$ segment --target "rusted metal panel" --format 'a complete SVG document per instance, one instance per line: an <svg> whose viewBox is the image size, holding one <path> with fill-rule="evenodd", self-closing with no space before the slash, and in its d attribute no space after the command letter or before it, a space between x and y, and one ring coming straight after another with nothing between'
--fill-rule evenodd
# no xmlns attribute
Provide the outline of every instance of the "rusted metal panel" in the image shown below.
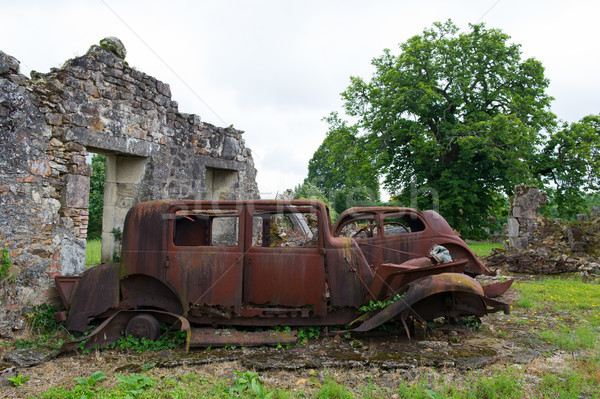
<svg viewBox="0 0 600 399"><path fill-rule="evenodd" d="M428 276L445 273L461 273L468 262L464 259L448 263L436 264L429 258L416 258L398 265L394 264L384 264L377 268L376 272L369 290L369 296L365 299L365 303L373 299L378 300L382 300L391 295L395 294L394 290L401 288L413 281L417 280L423 277Z"/></svg>
<svg viewBox="0 0 600 399"><path fill-rule="evenodd" d="M119 303L119 276L120 268L119 264L111 263L98 265L87 270L82 274L81 279L73 296L66 324L67 329L74 331L85 332L89 327L89 321L93 316L97 316L112 308L116 308Z"/></svg>
<svg viewBox="0 0 600 399"><path fill-rule="evenodd" d="M319 248L260 248L252 247L246 253L246 260L244 300L245 304L269 306L314 307L315 314L324 316L326 312L325 299L325 275L323 255L319 253Z"/></svg>
<svg viewBox="0 0 600 399"><path fill-rule="evenodd" d="M167 274L167 279L170 285L183 288L187 293L188 303L197 306L219 306L236 308L239 313L241 307L242 289L242 253L237 250L216 249L208 247L195 250L180 251L173 257L174 261Z"/></svg>
<svg viewBox="0 0 600 399"><path fill-rule="evenodd" d="M511 279L506 281L487 285L482 286L486 297L490 298L494 298L500 296L506 292L511 286L514 281L515 280Z"/></svg>
<svg viewBox="0 0 600 399"><path fill-rule="evenodd" d="M64 308L68 310L70 308L70 304L73 297L73 294L76 290L80 280L82 276L55 276L55 283Z"/></svg>
<svg viewBox="0 0 600 399"><path fill-rule="evenodd" d="M451 315L470 314L481 316L486 313L486 307L483 298L484 294L483 290L477 281L466 275L457 273L445 273L424 277L404 286L405 291L402 297L361 324L353 331L367 331L376 327L406 311L412 312L420 319L427 321L440 317ZM450 297L450 301L445 299Z"/></svg>
<svg viewBox="0 0 600 399"><path fill-rule="evenodd" d="M148 275L160 280L164 280L164 270L167 254L167 248L168 210L173 204L168 201L152 201L135 205L127 214L124 223L121 258L122 276L137 274Z"/></svg>
<svg viewBox="0 0 600 399"><path fill-rule="evenodd" d="M331 245L326 249L328 280L328 293L330 305L334 307L352 306L358 308L363 304L369 286L373 278L373 271L356 243L346 238L336 238L331 240Z"/></svg>

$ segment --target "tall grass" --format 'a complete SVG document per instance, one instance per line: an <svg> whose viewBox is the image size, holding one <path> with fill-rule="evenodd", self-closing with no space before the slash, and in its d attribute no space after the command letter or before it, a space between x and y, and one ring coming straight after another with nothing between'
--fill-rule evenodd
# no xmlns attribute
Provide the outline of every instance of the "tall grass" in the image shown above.
<svg viewBox="0 0 600 399"><path fill-rule="evenodd" d="M88 240L86 244L86 266L94 265L101 263L101 240Z"/></svg>

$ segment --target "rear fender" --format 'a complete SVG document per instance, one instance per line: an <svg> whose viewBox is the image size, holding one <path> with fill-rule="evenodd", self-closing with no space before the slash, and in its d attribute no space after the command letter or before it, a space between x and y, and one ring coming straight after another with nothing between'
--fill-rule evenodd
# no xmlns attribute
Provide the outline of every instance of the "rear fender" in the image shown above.
<svg viewBox="0 0 600 399"><path fill-rule="evenodd" d="M95 266L85 271L82 275L76 288L70 296L71 302L66 322L66 328L71 331L85 332L90 328L89 323L90 319L103 313L112 308L116 308L119 303L119 290L120 264L116 263L108 263Z"/></svg>
<svg viewBox="0 0 600 399"><path fill-rule="evenodd" d="M485 305L483 301L484 292L481 286L477 281L470 277L460 273L444 273L442 274L427 276L409 283L407 289L402 297L391 304L368 319L352 331L367 331L377 327L389 320L397 316L425 298L431 297L437 294L453 292L460 292L473 295L481 301L485 310ZM439 308L444 308L446 303L439 303Z"/></svg>
<svg viewBox="0 0 600 399"><path fill-rule="evenodd" d="M179 298L173 290L162 282L152 277L146 275L136 274L124 277L121 281L121 290L122 300L119 308L123 309L144 308L150 308L161 309L174 314L184 314L184 307Z"/></svg>

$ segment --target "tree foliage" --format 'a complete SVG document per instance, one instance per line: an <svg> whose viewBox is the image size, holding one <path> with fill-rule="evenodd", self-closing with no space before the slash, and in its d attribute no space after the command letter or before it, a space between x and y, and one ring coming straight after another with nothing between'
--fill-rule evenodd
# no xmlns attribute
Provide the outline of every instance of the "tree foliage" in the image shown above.
<svg viewBox="0 0 600 399"><path fill-rule="evenodd" d="M106 156L99 154L94 154L92 158L92 165L93 171L90 180L89 211L88 228L88 239L100 239L102 232L102 222L103 210L104 190L105 172Z"/></svg>
<svg viewBox="0 0 600 399"><path fill-rule="evenodd" d="M358 137L358 130L356 126L349 126L334 113L327 120L329 124L329 131L326 137L309 162L308 169L308 176L305 182L313 185L327 196L335 211L339 213L352 206L375 204L380 198L380 189L378 175L366 147L364 138Z"/></svg>
<svg viewBox="0 0 600 399"><path fill-rule="evenodd" d="M537 169L550 194L550 201L555 211L553 215L568 218L574 218L577 213L587 213L589 194L596 193L600 187L600 115L590 115L583 118L578 122L570 124L565 123L562 127L551 134L542 151L538 160Z"/></svg>
<svg viewBox="0 0 600 399"><path fill-rule="evenodd" d="M387 49L381 57L372 60L376 71L369 82L354 76L343 95L346 113L359 121L352 127L339 120L330 121L330 132L313 159L312 176L320 176L328 183L333 173L349 173L330 160L333 155L326 150L332 145L339 148L330 152L337 154L345 147L344 138L361 144L363 158L369 158L378 167L374 168L369 161L362 161L382 174L385 186L397 200L407 205L431 207L439 204L439 210L454 227L471 236L482 234L492 207L510 195L515 184L528 183L532 178L531 162L535 155L541 132L554 126L554 115L548 110L551 99L545 92L549 82L545 77L543 65L534 59L522 59L519 45L509 43L509 36L496 29L488 29L482 24L470 26L470 32L461 33L452 22L439 23L401 44L400 54L394 55ZM351 143L348 152L353 155L360 146ZM315 168L315 162L324 159L327 167Z"/></svg>

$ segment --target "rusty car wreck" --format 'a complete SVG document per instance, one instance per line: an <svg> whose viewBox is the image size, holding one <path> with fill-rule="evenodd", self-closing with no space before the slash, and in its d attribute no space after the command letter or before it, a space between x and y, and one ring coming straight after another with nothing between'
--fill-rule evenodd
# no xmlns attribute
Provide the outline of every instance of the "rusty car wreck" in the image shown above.
<svg viewBox="0 0 600 399"><path fill-rule="evenodd" d="M160 323L167 323L188 333L188 345L205 346L211 345L280 343L292 341L295 337L271 330L266 332L223 333L216 327L327 326L349 326L352 331L368 331L390 320L400 321L409 334L407 320L414 318L423 321L467 315L481 316L499 309L509 313L509 306L491 298L506 290L507 286L484 288L472 277L478 274L491 274L438 214L413 212L405 208L355 208L340 215L338 223L332 228L328 208L318 200L262 200L228 201L163 200L139 203L130 210L125 220L120 262L95 266L78 276L57 276L56 282L66 310L56 316L66 318L67 330L83 332L91 328L93 323L102 322L82 345L88 347L116 341L122 333L155 340L160 335ZM355 225L353 237L343 237L344 226ZM388 306L361 311L361 307L374 302ZM62 350L73 350L81 343L70 342ZM404 234L395 234L392 229L401 230Z"/></svg>

